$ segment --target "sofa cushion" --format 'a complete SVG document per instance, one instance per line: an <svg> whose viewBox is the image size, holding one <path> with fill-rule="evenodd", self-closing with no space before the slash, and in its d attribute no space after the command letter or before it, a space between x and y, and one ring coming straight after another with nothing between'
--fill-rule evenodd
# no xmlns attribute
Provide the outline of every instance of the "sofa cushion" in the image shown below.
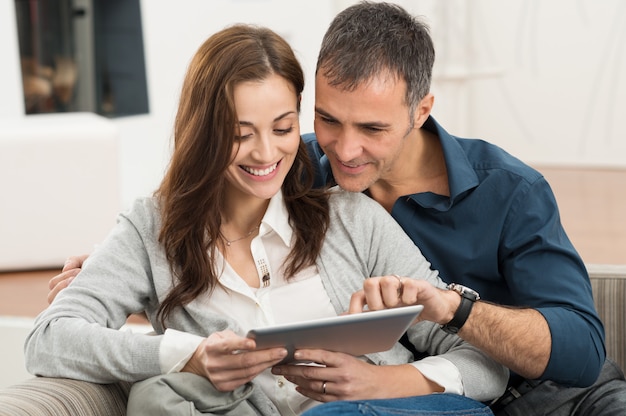
<svg viewBox="0 0 626 416"><path fill-rule="evenodd" d="M126 414L126 405L130 388L130 383L121 383L104 385L74 380L55 378L41 378L37 377L0 390L0 402L2 406L0 412L3 416L75 416L79 415L100 416L122 416Z"/></svg>
<svg viewBox="0 0 626 416"><path fill-rule="evenodd" d="M589 272L595 304L599 315L605 326L607 356L615 361L622 369L626 369L626 266L622 265L601 265L591 264L587 266Z"/></svg>

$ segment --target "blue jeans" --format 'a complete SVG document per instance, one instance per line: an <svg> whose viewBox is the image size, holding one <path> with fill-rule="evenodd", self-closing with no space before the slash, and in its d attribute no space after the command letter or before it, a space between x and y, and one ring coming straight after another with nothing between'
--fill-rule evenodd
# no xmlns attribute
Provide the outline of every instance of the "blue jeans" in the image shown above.
<svg viewBox="0 0 626 416"><path fill-rule="evenodd" d="M301 416L329 416L344 415L367 416L401 416L406 415L416 416L420 415L427 416L445 415L476 416L493 416L492 412L486 405L463 396L445 393L394 399L363 400L330 402L315 407L305 412Z"/></svg>

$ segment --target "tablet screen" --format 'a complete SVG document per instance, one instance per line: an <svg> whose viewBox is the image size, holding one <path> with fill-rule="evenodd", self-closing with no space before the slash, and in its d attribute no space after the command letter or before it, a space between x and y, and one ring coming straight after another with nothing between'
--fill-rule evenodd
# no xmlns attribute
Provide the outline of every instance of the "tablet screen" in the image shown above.
<svg viewBox="0 0 626 416"><path fill-rule="evenodd" d="M396 343L415 320L423 309L423 305L417 305L383 310L344 315L322 319L285 324L261 328L253 329L248 332L247 337L255 340L258 349L284 346L289 352L288 356L280 363L294 362L293 353L296 349L322 349L331 351L347 353L356 356L388 350Z"/></svg>

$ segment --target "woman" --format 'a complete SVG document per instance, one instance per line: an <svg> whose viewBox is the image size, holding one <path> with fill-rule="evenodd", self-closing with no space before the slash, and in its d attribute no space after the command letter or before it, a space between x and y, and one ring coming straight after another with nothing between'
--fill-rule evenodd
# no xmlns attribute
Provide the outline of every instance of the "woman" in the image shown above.
<svg viewBox="0 0 626 416"><path fill-rule="evenodd" d="M26 343L27 369L37 375L67 377L102 383L124 380L135 382L129 404L129 414L188 414L190 401L200 413L212 413L217 405L222 414L298 414L324 401L357 398L381 398L423 395L443 390L485 401L498 396L506 385L507 371L455 336L447 335L432 322L419 322L407 332L417 350L435 356L413 363L412 354L398 343L391 351L360 358L325 351L321 376L299 381L298 387L271 370L286 354L284 347L256 351L254 341L243 337L249 328L333 316L347 311L351 294L361 288L365 277L398 275L422 279L438 287L445 286L410 240L379 205L361 194L311 189L313 173L299 134L299 105L304 82L302 71L288 43L268 29L238 25L213 34L197 51L186 74L175 124L175 146L169 169L153 198L140 199L120 220L109 236L87 260L80 274L39 317ZM129 314L145 311L157 335L145 335L118 331ZM398 375L411 382L406 385L383 383ZM484 408L479 403L463 397L468 408Z"/></svg>

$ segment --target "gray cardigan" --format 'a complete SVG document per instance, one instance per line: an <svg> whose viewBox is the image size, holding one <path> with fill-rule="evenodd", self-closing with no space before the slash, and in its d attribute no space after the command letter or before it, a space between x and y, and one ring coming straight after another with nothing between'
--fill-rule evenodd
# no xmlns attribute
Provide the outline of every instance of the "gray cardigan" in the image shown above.
<svg viewBox="0 0 626 416"><path fill-rule="evenodd" d="M158 242L160 219L158 204L154 198L138 199L128 213L120 215L117 224L105 240L86 261L80 274L35 321L35 326L24 344L27 370L36 375L79 379L99 383L142 380L160 374L159 349L163 329L156 318L158 306L171 287L172 275L162 247ZM331 221L317 264L325 288L337 313L344 312L348 307L351 294L362 287L363 280L368 277L394 274L427 280L440 287L445 286L414 244L381 206L366 196L336 189L330 199ZM409 338L419 351L443 356L457 366L461 374L466 396L484 401L500 396L506 386L508 371L475 348L455 336L444 333L436 323L420 322L409 329ZM208 313L199 302L193 301L169 316L168 327L202 336L228 328L236 329L238 325L227 316ZM148 335L119 330L131 313L145 312L158 335ZM368 355L373 362L380 365L402 364L412 361L411 353L399 344L389 351Z"/></svg>

